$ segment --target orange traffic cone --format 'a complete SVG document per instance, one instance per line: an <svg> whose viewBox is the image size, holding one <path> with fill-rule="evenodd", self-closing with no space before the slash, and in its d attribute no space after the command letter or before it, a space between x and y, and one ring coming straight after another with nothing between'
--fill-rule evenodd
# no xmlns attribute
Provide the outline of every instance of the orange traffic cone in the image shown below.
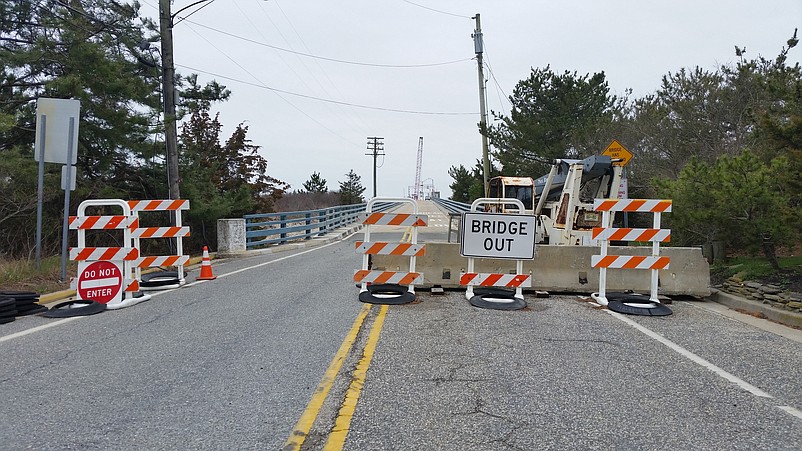
<svg viewBox="0 0 802 451"><path fill-rule="evenodd" d="M203 251L202 262L200 274L195 280L213 280L217 278L213 274L212 268L207 246L203 246Z"/></svg>

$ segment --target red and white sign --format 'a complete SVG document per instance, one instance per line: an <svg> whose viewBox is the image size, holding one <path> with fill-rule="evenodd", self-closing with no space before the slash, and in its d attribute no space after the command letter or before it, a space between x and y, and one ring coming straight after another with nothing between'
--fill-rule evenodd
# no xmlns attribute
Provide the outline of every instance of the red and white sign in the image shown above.
<svg viewBox="0 0 802 451"><path fill-rule="evenodd" d="M89 262L81 261L79 264L78 273L77 294L79 299L84 300L93 300L105 304L121 301L123 292L122 288L123 282L123 266L122 262L112 261L99 261Z"/></svg>

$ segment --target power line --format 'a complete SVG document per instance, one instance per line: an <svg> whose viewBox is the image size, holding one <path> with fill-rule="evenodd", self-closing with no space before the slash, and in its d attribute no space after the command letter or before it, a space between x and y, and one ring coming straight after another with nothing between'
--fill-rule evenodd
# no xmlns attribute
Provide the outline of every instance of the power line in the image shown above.
<svg viewBox="0 0 802 451"><path fill-rule="evenodd" d="M441 66L459 63L472 60L470 58L466 58L455 60L433 63L413 64L402 65L400 64L393 64L371 63L345 60L320 56L302 52L291 50L247 38L240 36L195 22L187 19L186 21L195 25L230 37L261 46L284 52L321 60L352 65L372 67L395 68L420 68Z"/></svg>
<svg viewBox="0 0 802 451"><path fill-rule="evenodd" d="M311 60L318 70L311 70L302 57L295 56L301 64L312 78L322 90L326 97L339 100L343 100L345 97L329 76L328 72L324 68L318 60ZM357 129L361 128L366 130L367 126L358 115L354 114L353 110L349 110L340 105L336 105L336 108L342 115L350 120L352 125ZM278 0L272 0L272 4L276 6L283 17L301 43L306 52L312 53L310 49L281 6ZM264 14L271 22L289 47L293 47L289 40L285 37L278 26L267 12L261 1L257 0L257 3ZM316 74L322 74L332 87L337 95L333 95L321 81Z"/></svg>
<svg viewBox="0 0 802 451"><path fill-rule="evenodd" d="M286 103L331 133L347 142L352 142L328 127L295 105L291 102L279 94L283 91L271 89L274 93ZM260 79L227 54L223 52L210 41L191 27L188 27L196 34L219 52L224 55L233 63L265 87L267 87ZM220 76L209 74L221 78L227 78ZM189 68L191 70L202 72L195 69ZM187 67L185 66L177 65L181 67ZM284 92L285 94L289 94L288 92ZM248 83L243 81L242 81L244 83Z"/></svg>
<svg viewBox="0 0 802 451"><path fill-rule="evenodd" d="M391 112L410 114L431 115L475 115L477 112L442 112L420 111L379 107L357 104L312 96L283 90L271 87L260 82L260 84L245 81L240 79L234 78L184 65L177 64L175 65L188 70L209 75L215 77L248 85L276 92L303 98L347 106L364 109Z"/></svg>
<svg viewBox="0 0 802 451"><path fill-rule="evenodd" d="M419 7L427 10L446 15L463 18L470 19L474 18L471 16L467 16L448 12L436 9L419 4L406 0L400 0L406 3Z"/></svg>

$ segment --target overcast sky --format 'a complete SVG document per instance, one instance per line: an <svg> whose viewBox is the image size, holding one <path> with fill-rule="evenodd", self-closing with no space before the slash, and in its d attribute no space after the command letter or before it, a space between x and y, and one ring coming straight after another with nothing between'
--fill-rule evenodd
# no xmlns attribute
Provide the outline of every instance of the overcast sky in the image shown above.
<svg viewBox="0 0 802 451"><path fill-rule="evenodd" d="M735 64L734 46L746 47L748 58L776 56L797 27L802 27L802 1L798 0L639 0L576 0L572 1L508 0L212 0L179 13L174 31L176 69L181 74L198 73L201 83L215 79L233 91L229 101L213 107L224 127L224 141L241 121L249 127L249 137L269 163L268 174L290 184L292 190L299 190L315 171L327 180L329 190L336 190L351 168L359 175L367 198L373 195L373 158L367 155L367 137L383 137L385 156L378 159L378 196L406 196L414 186L419 136L424 138L421 181L450 196L448 168L462 164L470 169L481 156L477 67L472 37L476 12L480 14L485 47L488 110L509 112L508 97L517 82L529 76L530 68L550 66L555 71L577 71L580 75L604 72L614 95L632 89L636 98L655 92L663 75L684 67L714 70L720 65ZM158 0L142 0L142 14L158 19ZM802 47L791 50L789 64L800 62ZM195 0L174 0L173 12L192 4Z"/></svg>

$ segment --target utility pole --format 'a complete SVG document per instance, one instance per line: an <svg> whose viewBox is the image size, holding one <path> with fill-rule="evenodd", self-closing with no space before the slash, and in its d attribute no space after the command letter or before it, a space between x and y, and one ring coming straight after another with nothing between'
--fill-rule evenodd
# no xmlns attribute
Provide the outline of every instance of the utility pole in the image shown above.
<svg viewBox="0 0 802 451"><path fill-rule="evenodd" d="M377 158L379 155L383 156L386 154L378 152L383 152L384 148L383 137L368 137L367 149L373 151L370 153L364 155L373 155L373 197L375 198L377 195Z"/></svg>
<svg viewBox="0 0 802 451"><path fill-rule="evenodd" d="M159 0L162 67L162 84L166 153L167 174L168 182L168 198L173 199L180 199L178 154L176 117L175 102L175 74L173 50L173 39L172 30L174 17L171 12L171 0Z"/></svg>
<svg viewBox="0 0 802 451"><path fill-rule="evenodd" d="M485 102L486 97L485 90L485 79L483 71L483 40L481 28L480 14L478 12L474 17L476 24L476 28L472 36L474 40L475 51L478 65L479 97L480 105L480 131L482 139L483 167L484 196L487 197L489 192L489 183L488 181L490 168L488 151L486 107Z"/></svg>

